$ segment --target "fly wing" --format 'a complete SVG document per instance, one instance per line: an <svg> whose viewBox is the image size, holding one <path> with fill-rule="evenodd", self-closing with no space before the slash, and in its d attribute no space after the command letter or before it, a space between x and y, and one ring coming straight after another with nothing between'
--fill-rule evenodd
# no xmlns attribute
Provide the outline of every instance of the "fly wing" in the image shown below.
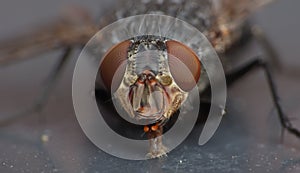
<svg viewBox="0 0 300 173"><path fill-rule="evenodd" d="M42 27L32 32L21 35L11 39L0 41L0 65L11 63L16 61L32 57L32 56L48 51L69 46L83 45L84 44L96 33L97 29L92 23L91 19L86 12L81 9L77 8L73 8L67 12L62 19Z"/></svg>

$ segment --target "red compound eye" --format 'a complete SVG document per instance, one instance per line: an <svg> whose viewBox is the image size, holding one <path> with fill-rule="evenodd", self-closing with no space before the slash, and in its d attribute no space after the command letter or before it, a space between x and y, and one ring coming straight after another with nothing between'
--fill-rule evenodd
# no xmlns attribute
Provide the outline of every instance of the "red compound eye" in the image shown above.
<svg viewBox="0 0 300 173"><path fill-rule="evenodd" d="M108 88L106 89L111 89L113 92L116 91L122 80L126 67L126 63L124 63L127 59L127 52L129 47L131 43L131 41L127 40L118 44L113 47L105 54L101 64L100 67L100 71L101 77L105 86ZM114 77L115 82L113 82L117 85L112 86L112 81ZM116 74L117 69L119 74L114 75Z"/></svg>
<svg viewBox="0 0 300 173"><path fill-rule="evenodd" d="M187 91L188 91L195 87L195 85L198 81L200 77L201 68L201 64L198 57L197 56L192 49L181 43L177 41L171 40L166 42L167 50L168 54L169 54L168 58L169 62L170 71L176 83L182 90Z"/></svg>

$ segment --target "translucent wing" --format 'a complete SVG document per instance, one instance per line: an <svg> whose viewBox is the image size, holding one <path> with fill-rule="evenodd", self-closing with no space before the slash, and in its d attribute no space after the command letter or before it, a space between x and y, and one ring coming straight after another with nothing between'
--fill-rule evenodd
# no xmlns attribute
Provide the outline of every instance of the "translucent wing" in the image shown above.
<svg viewBox="0 0 300 173"><path fill-rule="evenodd" d="M91 18L87 14L87 13L80 8L74 8L66 11L66 15L60 20L42 27L32 32L10 39L0 42L0 65L11 63L15 61L23 59L48 51L68 46L82 45L86 43L97 31L97 27L93 26Z"/></svg>

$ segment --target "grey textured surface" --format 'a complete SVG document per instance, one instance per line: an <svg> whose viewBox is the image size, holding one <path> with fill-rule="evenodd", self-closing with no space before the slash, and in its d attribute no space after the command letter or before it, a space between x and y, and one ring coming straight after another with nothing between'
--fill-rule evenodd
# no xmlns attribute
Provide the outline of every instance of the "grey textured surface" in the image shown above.
<svg viewBox="0 0 300 173"><path fill-rule="evenodd" d="M72 73L78 52L74 52L74 57L69 63L58 83L42 113L42 119L36 114L25 117L9 125L0 128L0 172L300 172L300 141L292 135L285 133L284 143L280 139L280 126L273 107L263 71L259 70L253 72L243 78L228 90L228 112L214 137L204 146L197 145L201 124L197 125L187 140L170 153L167 157L160 160L136 161L129 161L116 158L109 155L96 148L85 136L76 120L72 105L71 94L71 83ZM43 82L60 52L55 52L43 55L35 59L0 68L0 116L16 112L26 105L30 105L43 86ZM297 19L300 15L298 10L300 3L295 0L283 0L273 4L258 12L253 17L254 22L262 26L269 38L280 54L280 60L284 66L296 68L300 66L298 45L300 24ZM6 38L22 32L27 29L33 28L39 24L54 19L62 5L72 1L56 1L42 2L35 0L21 1L1 1L0 20L1 24L0 33L0 38ZM288 74L284 73L274 73L275 80L285 110L292 119L295 126L300 127L299 117L300 111L300 82L299 73ZM260 49L255 43L251 42L241 49L232 54L233 58L248 58L261 53ZM97 14L101 9L109 10L112 4L95 1L82 2L76 1L90 9L92 14ZM48 142L42 142L41 137L49 137Z"/></svg>

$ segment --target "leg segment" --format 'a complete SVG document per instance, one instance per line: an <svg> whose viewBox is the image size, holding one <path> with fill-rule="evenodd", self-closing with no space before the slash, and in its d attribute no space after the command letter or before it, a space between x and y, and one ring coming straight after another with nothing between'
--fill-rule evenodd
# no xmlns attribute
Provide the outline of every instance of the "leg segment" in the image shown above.
<svg viewBox="0 0 300 173"><path fill-rule="evenodd" d="M154 125L149 127L147 126L144 127L144 131L147 133L150 144L150 146L149 153L145 156L149 158L154 158L166 156L167 150L167 148L163 145L162 141L163 127L157 124Z"/></svg>
<svg viewBox="0 0 300 173"><path fill-rule="evenodd" d="M50 74L46 82L46 85L40 95L32 105L26 108L22 111L16 114L12 115L6 116L0 119L0 127L8 125L13 122L21 118L36 112L40 112L43 108L47 102L51 92L57 81L67 61L70 56L71 50L71 48L66 48L62 56L57 64Z"/></svg>
<svg viewBox="0 0 300 173"><path fill-rule="evenodd" d="M226 75L227 85L229 85L233 83L248 72L256 68L257 67L261 67L264 71L266 75L268 84L270 88L273 101L274 104L277 111L280 122L282 128L287 130L287 131L300 138L300 131L294 127L293 126L289 118L285 115L279 102L279 98L275 86L270 70L266 62L265 62L261 59L258 56L257 58L240 68Z"/></svg>

